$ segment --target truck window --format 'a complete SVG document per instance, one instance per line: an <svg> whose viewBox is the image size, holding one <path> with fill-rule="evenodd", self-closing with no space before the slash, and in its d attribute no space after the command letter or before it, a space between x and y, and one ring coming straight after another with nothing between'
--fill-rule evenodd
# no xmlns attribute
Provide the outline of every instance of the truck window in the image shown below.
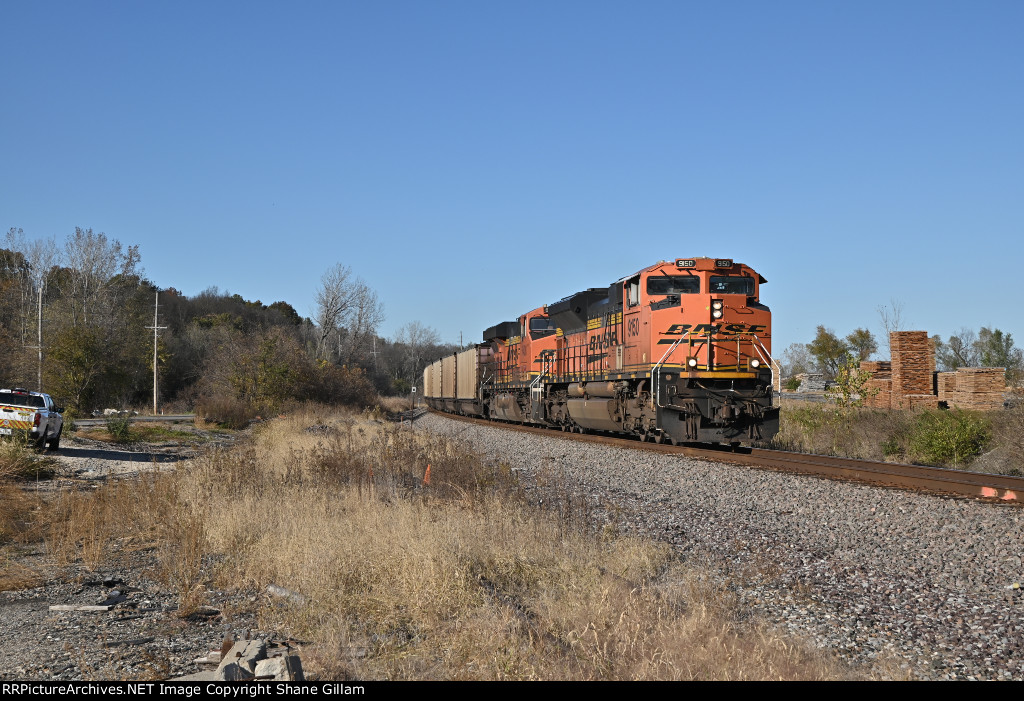
<svg viewBox="0 0 1024 701"><path fill-rule="evenodd" d="M2 393L0 396L0 404L4 404L14 406L30 408L45 408L44 398L40 396L27 395L10 393Z"/></svg>

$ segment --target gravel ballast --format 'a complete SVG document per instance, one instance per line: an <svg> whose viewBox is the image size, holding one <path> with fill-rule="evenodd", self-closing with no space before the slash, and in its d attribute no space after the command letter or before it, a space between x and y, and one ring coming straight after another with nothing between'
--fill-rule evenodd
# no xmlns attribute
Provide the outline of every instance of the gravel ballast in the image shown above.
<svg viewBox="0 0 1024 701"><path fill-rule="evenodd" d="M591 504L596 515L615 520L620 528L674 544L689 560L716 571L752 614L834 652L875 676L926 679L1024 679L1024 633L1021 560L1024 528L1022 507L949 498L761 470L639 450L611 447L476 425L429 413L416 422L418 429L463 438L474 451L506 463L528 476L542 472L555 473Z"/></svg>

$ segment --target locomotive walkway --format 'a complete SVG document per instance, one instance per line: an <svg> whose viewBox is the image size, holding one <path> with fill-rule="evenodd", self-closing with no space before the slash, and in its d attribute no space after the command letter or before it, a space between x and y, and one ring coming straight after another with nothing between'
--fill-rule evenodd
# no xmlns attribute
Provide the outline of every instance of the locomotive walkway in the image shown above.
<svg viewBox="0 0 1024 701"><path fill-rule="evenodd" d="M598 434L560 433L547 428L492 421L449 414L440 414L455 420L547 436L559 436L567 439L663 453L672 453L720 462L828 478L862 482L884 487L921 491L1009 503L1024 503L1024 477L979 473L945 468L884 462L755 448L741 448L734 451L726 447L680 446L639 442L635 440Z"/></svg>

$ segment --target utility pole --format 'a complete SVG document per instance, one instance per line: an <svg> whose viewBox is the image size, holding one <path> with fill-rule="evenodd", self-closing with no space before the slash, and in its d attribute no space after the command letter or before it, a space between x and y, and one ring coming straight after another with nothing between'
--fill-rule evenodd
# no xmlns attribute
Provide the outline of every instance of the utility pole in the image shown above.
<svg viewBox="0 0 1024 701"><path fill-rule="evenodd" d="M36 349L38 354L37 377L37 391L42 392L42 358L43 354L42 345L42 300L43 288L41 284L37 289L38 297L38 314L37 337L37 347L25 346L26 349Z"/></svg>
<svg viewBox="0 0 1024 701"><path fill-rule="evenodd" d="M42 343L42 298L43 288L41 284L38 290L38 335L37 339L38 347L38 368L37 373L38 391L42 393L42 358L43 354Z"/></svg>
<svg viewBox="0 0 1024 701"><path fill-rule="evenodd" d="M157 345L158 331L168 328L158 326L158 309L159 291L157 290L155 294L154 323L152 327L145 327L153 330L153 404L153 414L157 416L158 406L158 364Z"/></svg>

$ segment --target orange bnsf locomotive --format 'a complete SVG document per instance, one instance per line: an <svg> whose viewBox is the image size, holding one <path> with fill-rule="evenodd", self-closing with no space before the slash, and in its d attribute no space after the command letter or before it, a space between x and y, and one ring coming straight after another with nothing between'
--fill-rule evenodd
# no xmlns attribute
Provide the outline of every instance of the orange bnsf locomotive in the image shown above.
<svg viewBox="0 0 1024 701"><path fill-rule="evenodd" d="M671 262L660 262L603 288L590 288L485 330L482 344L432 363L424 371L424 395L429 406L445 411L582 432L597 431L627 434L658 442L750 443L771 438L778 431L779 411L773 404L771 356L771 313L759 300L759 289L767 281L750 267L729 259L681 258Z"/></svg>

